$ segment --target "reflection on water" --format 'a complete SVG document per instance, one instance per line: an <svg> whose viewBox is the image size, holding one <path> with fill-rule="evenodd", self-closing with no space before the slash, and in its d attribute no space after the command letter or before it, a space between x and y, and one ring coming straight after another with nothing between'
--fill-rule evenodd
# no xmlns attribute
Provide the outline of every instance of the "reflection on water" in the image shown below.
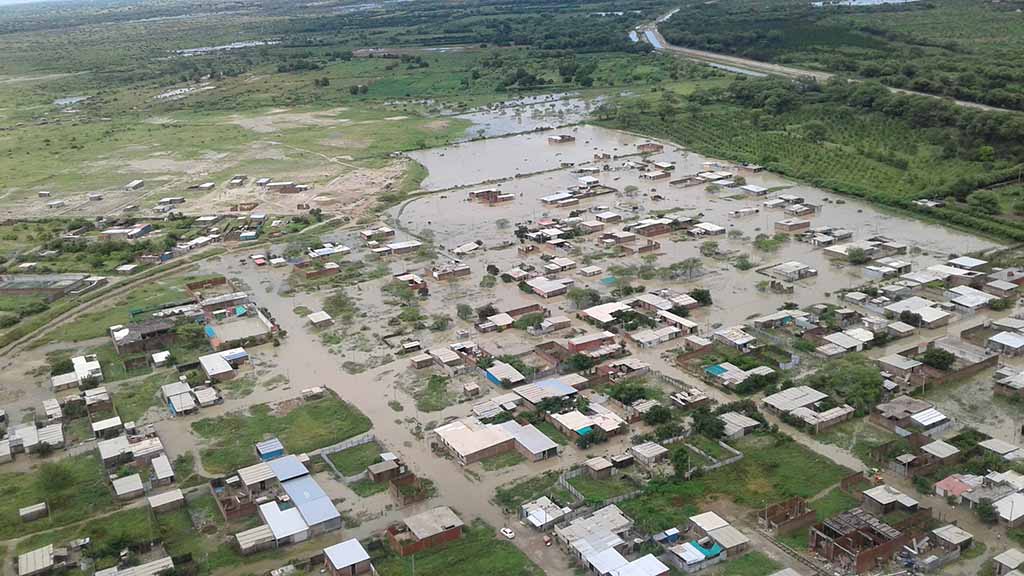
<svg viewBox="0 0 1024 576"><path fill-rule="evenodd" d="M466 139L486 137L493 137L577 124L583 121L599 106L605 101L605 97L583 98L571 93L526 97L467 112L456 116L474 123L466 132Z"/></svg>
<svg viewBox="0 0 1024 576"><path fill-rule="evenodd" d="M571 131L577 140L566 144L548 144L549 132L473 142L411 154L428 168L427 188L442 189L548 169L539 175L515 178L495 185L503 192L514 195L513 201L493 206L467 201L465 189L423 196L407 204L401 212L401 224L412 229L430 228L443 245L450 247L478 240L484 242L486 261L506 270L522 258L512 249L494 249L512 239L511 227L498 227L496 221L534 222L547 217L567 217L572 209L585 211L584 218L592 217L592 211L612 209L630 219L650 216L654 210L681 209L685 214L726 227L732 233L715 237L723 253L746 254L760 266L796 260L820 270L818 277L797 282L794 294L761 293L754 285L765 277L754 271L739 271L727 260L703 259L707 274L698 282L712 290L723 305L709 312L717 323L739 323L751 315L769 313L787 301L810 303L830 300L830 295L841 289L857 286L865 281L860 267L836 265L820 249L794 239L775 252L759 252L750 240L758 234L774 234L774 222L787 218L782 210L764 208L765 197L744 196L733 191L709 192L702 186L678 187L665 180L642 180L638 169L623 168L624 158L598 162L610 168L595 175L604 184L620 192L586 199L573 208L559 208L541 204L540 198L576 184L579 175L559 166L562 162L587 163L597 151L616 155L631 154L644 139L621 132L592 126L579 126ZM912 263L915 270L943 261L950 255L993 247L991 242L936 225L880 212L868 204L849 198L838 204L834 194L764 172L746 176L748 183L804 197L807 202L822 206L821 212L811 217L812 225L842 227L852 231L856 241L880 234L915 248L914 252L900 257ZM662 244L655 265L663 267L690 257L700 257L700 242L674 233L656 238ZM704 170L705 156L667 146L665 152L651 156L652 160L676 163L675 177ZM595 234L574 240L576 253L562 253L575 259L603 252ZM641 264L640 257L595 260L598 266ZM603 280L578 278L577 282L604 290L610 289ZM759 212L743 217L729 215L743 208L757 208ZM658 280L646 284L672 287L673 283Z"/></svg>

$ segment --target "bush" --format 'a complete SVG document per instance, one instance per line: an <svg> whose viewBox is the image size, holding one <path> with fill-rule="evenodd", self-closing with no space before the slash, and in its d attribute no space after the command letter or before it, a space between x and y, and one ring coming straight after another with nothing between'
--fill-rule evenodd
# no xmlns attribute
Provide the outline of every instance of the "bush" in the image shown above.
<svg viewBox="0 0 1024 576"><path fill-rule="evenodd" d="M660 405L651 407L645 414L643 418L646 423L653 426L656 426L668 423L672 420L673 416L671 409Z"/></svg>
<svg viewBox="0 0 1024 576"><path fill-rule="evenodd" d="M921 356L921 362L931 367L945 371L950 369L954 364L956 359L953 354L945 350L937 348L930 348Z"/></svg>

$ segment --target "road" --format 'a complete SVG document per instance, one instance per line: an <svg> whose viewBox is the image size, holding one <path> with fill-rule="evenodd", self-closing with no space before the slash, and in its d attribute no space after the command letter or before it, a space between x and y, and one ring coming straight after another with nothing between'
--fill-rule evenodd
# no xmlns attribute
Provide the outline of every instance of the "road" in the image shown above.
<svg viewBox="0 0 1024 576"><path fill-rule="evenodd" d="M669 43L658 30L655 22L637 27L642 36L657 50L739 73L758 76L767 75L795 78L810 77L820 82L824 82L834 77L832 73L776 64L735 56L681 47ZM960 106L980 110L1012 113L1016 111L973 102L951 99L942 96L885 86L892 93L921 96L948 101ZM667 17L661 17L658 22L663 21ZM862 80L852 79L849 81L858 82Z"/></svg>

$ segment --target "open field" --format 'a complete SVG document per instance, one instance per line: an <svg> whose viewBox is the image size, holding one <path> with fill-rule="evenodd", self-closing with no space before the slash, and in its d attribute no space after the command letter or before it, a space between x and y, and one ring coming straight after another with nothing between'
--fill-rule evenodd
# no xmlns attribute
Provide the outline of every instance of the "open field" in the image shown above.
<svg viewBox="0 0 1024 576"><path fill-rule="evenodd" d="M378 560L374 560L378 572L385 576L421 575L428 576L476 576L482 573L492 574L496 576L540 576L544 572L525 557L515 546L496 535L496 530L483 522L464 527L464 537L440 547L416 555L414 573L411 558L404 558L394 555Z"/></svg>
<svg viewBox="0 0 1024 576"><path fill-rule="evenodd" d="M633 517L639 527L652 532L683 524L688 517L698 511L703 501L717 497L726 498L745 508L754 509L768 502L776 502L794 496L808 498L836 483L850 472L785 437L763 435L745 438L736 443L736 448L746 454L741 461L689 481L667 479L653 482L646 487L644 494L619 504L625 513Z"/></svg>
<svg viewBox="0 0 1024 576"><path fill-rule="evenodd" d="M4 539L58 527L84 520L95 514L108 510L113 506L112 493L106 481L104 470L97 457L90 453L44 464L34 473L0 472L0 482L4 487L5 497L0 505L0 538ZM44 501L48 502L50 513L49 517L29 523L23 523L18 516L19 508L32 505Z"/></svg>
<svg viewBox="0 0 1024 576"><path fill-rule="evenodd" d="M193 423L192 428L196 435L208 444L201 452L203 467L207 470L216 473L226 473L255 462L256 456L252 448L256 441L277 436L291 453L304 453L339 442L367 431L370 427L370 421L350 405L333 397L304 403L291 409L282 415L274 413L271 408L265 405L253 406L247 414L235 413L211 419L200 420Z"/></svg>

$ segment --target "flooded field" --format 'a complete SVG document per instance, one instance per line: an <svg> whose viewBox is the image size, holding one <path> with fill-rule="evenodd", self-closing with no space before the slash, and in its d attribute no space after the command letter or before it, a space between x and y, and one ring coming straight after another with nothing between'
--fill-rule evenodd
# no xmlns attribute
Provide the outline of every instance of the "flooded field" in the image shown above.
<svg viewBox="0 0 1024 576"><path fill-rule="evenodd" d="M853 240L863 240L879 234L914 248L903 257L919 269L945 260L951 255L994 247L992 242L938 226L884 213L863 202L844 198L766 172L747 176L747 182L772 190L768 196L745 196L736 191L709 192L703 185L684 187L670 185L668 179L650 181L641 179L639 170L622 167L624 160L601 161L612 169L596 174L602 184L619 190L615 193L589 198L570 208L557 208L542 204L540 198L575 185L578 177L570 168L558 169L562 162L582 163L590 161L597 150L617 155L634 153L636 144L645 140L626 133L590 126L580 126L570 131L576 142L550 145L546 139L552 132L516 136L418 152L412 155L430 171L424 187L439 190L545 171L541 174L508 180L497 185L504 192L515 195L513 202L493 206L467 201L468 188L420 197L400 209L401 225L413 231L428 229L449 248L480 239L489 248L513 240L512 226L502 229L495 224L499 220L530 223L546 217L568 217L571 210L590 213L614 210L628 221L646 217L654 211L681 210L687 215L728 228L729 234L694 241L680 232L655 238L662 245L652 263L661 268L691 257L701 257L700 247L704 240L716 241L723 256L703 259L703 276L689 283L711 288L720 304L705 312L711 322L729 324L772 311L786 301L809 303L829 300L833 292L865 283L861 268L832 262L821 249L795 240L783 244L773 251L758 250L751 240L759 234L774 234L774 222L790 217L781 210L764 208L763 202L781 193L794 194L823 209L809 218L814 226L844 227L854 233ZM796 282L794 294L774 294L759 291L755 285L766 279L756 268L794 260L817 268L819 276ZM571 250L557 254L605 267L642 264L641 257L606 258L596 234L575 239ZM702 171L711 159L666 145L665 152L652 156L651 160L674 162L673 178ZM505 269L520 261L517 251L508 249L476 256ZM739 271L729 257L747 253L755 269ZM608 291L610 280L577 278L577 283ZM758 208L758 213L741 217L729 214L743 208ZM674 282L644 281L649 287L671 286ZM540 262L539 254L526 259L535 265ZM606 226L605 230L621 228L621 224Z"/></svg>
<svg viewBox="0 0 1024 576"><path fill-rule="evenodd" d="M592 111L606 100L602 97L586 99L570 93L530 96L494 105L455 116L470 121L474 124L466 131L467 138L494 137L521 133L539 129L552 128L580 123L587 118Z"/></svg>

